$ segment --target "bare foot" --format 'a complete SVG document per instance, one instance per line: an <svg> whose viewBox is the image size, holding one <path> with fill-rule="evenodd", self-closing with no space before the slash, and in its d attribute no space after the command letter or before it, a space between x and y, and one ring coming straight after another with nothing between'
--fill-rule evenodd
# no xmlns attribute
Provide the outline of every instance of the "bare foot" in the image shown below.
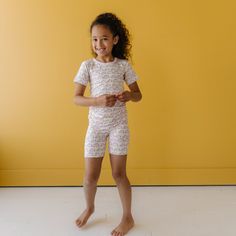
<svg viewBox="0 0 236 236"><path fill-rule="evenodd" d="M134 221L132 217L132 216L128 218L122 218L121 222L120 223L111 233L112 236L122 236L126 234L134 225Z"/></svg>
<svg viewBox="0 0 236 236"><path fill-rule="evenodd" d="M94 211L94 208L93 210L85 209L84 211L79 217L76 221L76 225L79 227L81 227L86 224L88 219Z"/></svg>

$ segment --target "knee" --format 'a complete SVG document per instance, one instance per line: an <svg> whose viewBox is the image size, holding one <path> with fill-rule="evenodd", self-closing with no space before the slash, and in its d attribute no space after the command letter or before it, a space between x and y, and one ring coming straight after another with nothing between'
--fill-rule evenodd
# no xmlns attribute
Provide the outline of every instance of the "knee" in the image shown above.
<svg viewBox="0 0 236 236"><path fill-rule="evenodd" d="M117 181L122 180L126 178L126 173L123 171L114 171L113 173L112 171L112 175L115 181Z"/></svg>
<svg viewBox="0 0 236 236"><path fill-rule="evenodd" d="M98 176L94 175L85 175L84 180L84 184L87 185L96 185L98 181Z"/></svg>

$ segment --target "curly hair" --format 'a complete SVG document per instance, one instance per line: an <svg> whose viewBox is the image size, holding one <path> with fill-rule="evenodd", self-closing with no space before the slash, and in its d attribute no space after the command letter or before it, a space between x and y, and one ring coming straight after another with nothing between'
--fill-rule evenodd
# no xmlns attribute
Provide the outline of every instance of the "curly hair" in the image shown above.
<svg viewBox="0 0 236 236"><path fill-rule="evenodd" d="M103 25L107 26L110 30L113 36L114 37L118 35L119 37L118 43L113 46L112 53L113 56L122 59L126 59L131 58L131 50L132 46L130 42L130 38L131 36L128 30L125 25L115 14L111 13L103 13L99 15L98 15L91 24L90 29L90 34L91 34L93 26L98 25ZM92 54L93 56L97 56L97 55L92 49Z"/></svg>

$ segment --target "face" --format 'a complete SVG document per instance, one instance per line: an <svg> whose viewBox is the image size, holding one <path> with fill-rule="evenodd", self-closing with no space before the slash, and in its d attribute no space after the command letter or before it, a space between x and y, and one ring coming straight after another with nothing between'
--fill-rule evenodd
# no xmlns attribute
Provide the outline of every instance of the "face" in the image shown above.
<svg viewBox="0 0 236 236"><path fill-rule="evenodd" d="M91 32L92 44L93 51L97 54L98 57L108 57L112 56L112 49L115 44L117 44L119 36L114 37L109 28L103 25L94 25Z"/></svg>

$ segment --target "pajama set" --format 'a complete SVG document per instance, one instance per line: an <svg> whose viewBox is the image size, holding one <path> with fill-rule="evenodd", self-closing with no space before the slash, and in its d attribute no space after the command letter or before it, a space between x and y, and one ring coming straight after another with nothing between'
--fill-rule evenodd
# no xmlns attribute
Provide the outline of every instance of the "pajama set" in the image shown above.
<svg viewBox="0 0 236 236"><path fill-rule="evenodd" d="M108 143L109 153L116 155L127 155L129 140L129 133L127 111L125 102L117 100L114 106L110 107L102 106L90 106L88 115L89 123L85 137L84 152L84 158L95 157L103 157L106 149L106 141L108 137ZM106 94L115 94L124 91L124 82L128 85L139 79L129 63L127 59L120 59L114 56L114 60L110 62L101 62L94 58L83 61L73 81L86 86L89 81L90 87L90 97L97 97Z"/></svg>

